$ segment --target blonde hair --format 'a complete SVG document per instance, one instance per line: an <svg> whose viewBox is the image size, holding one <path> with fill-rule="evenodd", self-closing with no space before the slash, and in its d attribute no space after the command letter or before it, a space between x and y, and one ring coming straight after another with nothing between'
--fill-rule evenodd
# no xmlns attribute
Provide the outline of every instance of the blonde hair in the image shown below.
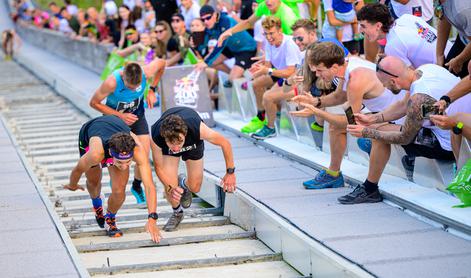
<svg viewBox="0 0 471 278"><path fill-rule="evenodd" d="M276 29L281 29L281 21L278 17L272 16L268 16L264 18L262 22L262 26L263 28L268 30L274 27L278 28Z"/></svg>

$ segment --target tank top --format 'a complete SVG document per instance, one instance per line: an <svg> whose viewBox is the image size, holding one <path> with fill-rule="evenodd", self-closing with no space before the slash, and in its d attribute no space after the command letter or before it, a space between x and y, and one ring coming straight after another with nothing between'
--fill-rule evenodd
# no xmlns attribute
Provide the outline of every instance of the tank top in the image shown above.
<svg viewBox="0 0 471 278"><path fill-rule="evenodd" d="M106 105L122 113L132 113L139 116L144 114L144 92L146 88L146 77L144 73L142 76L142 80L140 85L135 91L131 90L125 86L121 74L123 68L116 70L113 73L117 83L115 91L107 97Z"/></svg>

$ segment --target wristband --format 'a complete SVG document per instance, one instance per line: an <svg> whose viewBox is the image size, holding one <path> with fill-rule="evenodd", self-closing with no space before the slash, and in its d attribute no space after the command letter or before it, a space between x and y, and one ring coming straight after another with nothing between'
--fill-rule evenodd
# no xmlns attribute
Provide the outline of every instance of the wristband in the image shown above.
<svg viewBox="0 0 471 278"><path fill-rule="evenodd" d="M440 99L440 100L444 100L447 104L447 108L451 103L451 100L449 96L445 95L443 95Z"/></svg>
<svg viewBox="0 0 471 278"><path fill-rule="evenodd" d="M462 122L458 122L456 125L456 126L453 127L452 130L454 134L458 135L462 133L462 131L464 124Z"/></svg>
<svg viewBox="0 0 471 278"><path fill-rule="evenodd" d="M159 219L158 218L158 214L155 212L148 214L148 219L151 218L155 220Z"/></svg>
<svg viewBox="0 0 471 278"><path fill-rule="evenodd" d="M234 174L235 170L235 167L231 168L227 168L226 171L227 174Z"/></svg>
<svg viewBox="0 0 471 278"><path fill-rule="evenodd" d="M321 99L322 98L318 97L317 98L318 103L316 105L317 108L320 108L321 106Z"/></svg>

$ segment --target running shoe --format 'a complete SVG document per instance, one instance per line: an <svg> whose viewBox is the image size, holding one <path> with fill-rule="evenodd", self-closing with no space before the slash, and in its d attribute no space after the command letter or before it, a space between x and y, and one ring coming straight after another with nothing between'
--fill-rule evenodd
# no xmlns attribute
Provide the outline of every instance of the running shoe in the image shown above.
<svg viewBox="0 0 471 278"><path fill-rule="evenodd" d="M100 228L104 228L105 220L105 218L103 212L103 206L101 206L97 208L93 208L95 213L95 218L97 223Z"/></svg>
<svg viewBox="0 0 471 278"><path fill-rule="evenodd" d="M352 192L346 195L339 197L338 200L341 204L353 204L368 203L372 203L381 202L383 199L378 189L371 193L368 193L364 187L360 185L358 185Z"/></svg>
<svg viewBox="0 0 471 278"><path fill-rule="evenodd" d="M267 123L266 119L263 121L261 120L256 116L251 119L251 120L248 124L241 128L241 132L243 133L247 133L247 134L256 132L262 128Z"/></svg>
<svg viewBox="0 0 471 278"><path fill-rule="evenodd" d="M326 169L322 169L317 175L314 179L303 182L303 186L307 189L317 189L334 188L343 187L344 185L344 179L342 174L341 171L337 177L335 177L327 173Z"/></svg>
<svg viewBox="0 0 471 278"><path fill-rule="evenodd" d="M357 144L360 149L365 152L366 152L369 156L371 152L372 144L371 139L367 138L358 138L357 140Z"/></svg>
<svg viewBox="0 0 471 278"><path fill-rule="evenodd" d="M180 187L184 190L181 197L180 202L181 206L186 209L190 207L192 203L192 195L191 191L187 188L186 183L185 185L186 178L184 174L180 174L178 177L178 183Z"/></svg>
<svg viewBox="0 0 471 278"><path fill-rule="evenodd" d="M117 228L115 218L108 217L106 218L105 219L105 228L108 236L111 237L120 237L124 234L123 233L120 229Z"/></svg>
<svg viewBox="0 0 471 278"><path fill-rule="evenodd" d="M163 228L164 230L168 232L175 231L184 217L184 215L183 211L179 211L181 212L174 212L169 219Z"/></svg>
<svg viewBox="0 0 471 278"><path fill-rule="evenodd" d="M404 168L406 172L406 175L409 181L413 181L413 176L415 164L415 158L410 158L410 157L406 155L402 157L401 161Z"/></svg>
<svg viewBox="0 0 471 278"><path fill-rule="evenodd" d="M310 126L312 130L316 131L317 132L323 132L324 128L325 127L321 126L316 122L312 122Z"/></svg>
<svg viewBox="0 0 471 278"><path fill-rule="evenodd" d="M251 137L256 139L258 140L262 140L277 136L276 135L276 129L274 128L270 128L266 125L264 125L262 129L261 129L257 132L251 135Z"/></svg>
<svg viewBox="0 0 471 278"><path fill-rule="evenodd" d="M144 204L146 203L146 199L144 190L143 190L141 186L140 190L135 190L134 187L131 187L131 192L134 196L136 198L137 204Z"/></svg>

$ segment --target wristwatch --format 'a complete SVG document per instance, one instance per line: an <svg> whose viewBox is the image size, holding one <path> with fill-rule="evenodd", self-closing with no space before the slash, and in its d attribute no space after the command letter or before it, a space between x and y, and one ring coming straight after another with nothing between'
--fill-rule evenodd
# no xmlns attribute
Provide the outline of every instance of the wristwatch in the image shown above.
<svg viewBox="0 0 471 278"><path fill-rule="evenodd" d="M149 90L153 90L151 91L156 92L156 87L155 86L151 86L150 85Z"/></svg>
<svg viewBox="0 0 471 278"><path fill-rule="evenodd" d="M273 68L269 68L268 71L268 75L271 76L273 75Z"/></svg>
<svg viewBox="0 0 471 278"><path fill-rule="evenodd" d="M462 133L462 131L464 124L462 122L458 122L456 125L456 126L453 127L452 130L454 134L458 135Z"/></svg>
<svg viewBox="0 0 471 278"><path fill-rule="evenodd" d="M151 218L155 220L159 219L158 218L158 214L155 212L148 214L148 219Z"/></svg>
<svg viewBox="0 0 471 278"><path fill-rule="evenodd" d="M227 174L234 174L235 170L235 167L231 168L227 168L226 171Z"/></svg>

